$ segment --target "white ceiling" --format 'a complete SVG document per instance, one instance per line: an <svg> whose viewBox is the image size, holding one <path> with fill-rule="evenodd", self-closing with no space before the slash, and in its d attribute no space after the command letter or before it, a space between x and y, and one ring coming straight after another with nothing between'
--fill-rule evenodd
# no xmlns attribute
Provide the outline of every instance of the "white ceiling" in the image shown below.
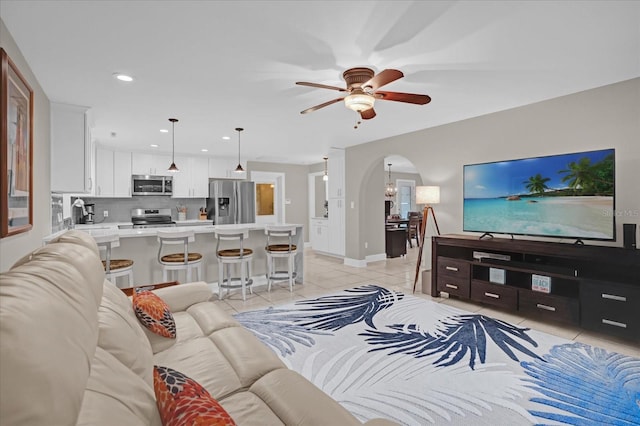
<svg viewBox="0 0 640 426"><path fill-rule="evenodd" d="M330 147L345 147L519 106L640 76L640 1L318 1L31 1L1 0L0 15L50 100L92 107L95 137L104 144L135 150L151 150L149 144L159 144L158 151L171 151L171 133L159 133L160 128L170 129L169 117L179 118L175 132L176 152L197 153L204 147L213 155L237 157L237 134L233 128L242 127L242 159L308 164L321 162ZM304 116L299 111L340 96L339 92L294 85L299 80L343 87L342 70L356 66L369 66L377 72L389 67L402 70L406 77L385 86L384 90L428 94L434 100L425 106L383 101L376 102L377 117L354 129L356 114L338 103ZM115 71L134 75L135 82L123 85L111 76Z"/></svg>

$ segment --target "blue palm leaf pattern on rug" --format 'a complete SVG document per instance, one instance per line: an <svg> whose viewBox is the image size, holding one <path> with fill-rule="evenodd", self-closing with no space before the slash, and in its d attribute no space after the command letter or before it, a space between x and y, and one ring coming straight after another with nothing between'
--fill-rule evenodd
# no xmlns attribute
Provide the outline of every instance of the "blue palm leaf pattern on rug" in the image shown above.
<svg viewBox="0 0 640 426"><path fill-rule="evenodd" d="M528 410L531 414L542 419L551 420L573 425L599 424L616 425L640 425L640 359L635 358L578 343L555 346L543 357L545 361L521 362L521 366L530 377L522 380L532 383L530 387L544 396L532 398L529 400L545 406L552 411Z"/></svg>
<svg viewBox="0 0 640 426"><path fill-rule="evenodd" d="M316 335L331 334L324 332L314 330L306 326L296 324L292 322L290 311L274 309L271 307L264 311L251 311L240 313L235 315L236 320L255 334L262 342L280 352L282 356L290 355L295 352L295 343L310 347L314 345L315 341L311 335Z"/></svg>
<svg viewBox="0 0 640 426"><path fill-rule="evenodd" d="M536 359L542 359L514 338L522 339L537 348L537 343L527 334L528 328L519 328L503 321L476 314L452 316L442 321L442 327L433 334L420 330L415 324L408 325L396 324L388 327L396 332L388 332L373 330L369 330L359 335L367 337L366 341L370 344L380 346L370 351L396 349L389 354L405 353L418 358L443 353L433 364L437 366L448 366L456 364L469 354L469 367L474 370L477 357L482 364L486 359L487 337L491 339L498 347L514 361L519 361L512 348Z"/></svg>
<svg viewBox="0 0 640 426"><path fill-rule="evenodd" d="M394 302L402 299L405 295L374 285L367 285L345 290L346 294L327 296L314 299L296 302L296 306L311 306L299 310L299 314L292 317L299 324L318 330L328 330L335 331L349 325L363 321L369 326L375 329L373 318L378 312L391 306Z"/></svg>

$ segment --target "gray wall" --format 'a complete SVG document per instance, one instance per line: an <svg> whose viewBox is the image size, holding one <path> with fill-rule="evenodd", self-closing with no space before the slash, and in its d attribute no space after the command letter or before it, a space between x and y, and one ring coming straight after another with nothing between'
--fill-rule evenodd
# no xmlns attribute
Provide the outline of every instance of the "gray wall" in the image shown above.
<svg viewBox="0 0 640 426"><path fill-rule="evenodd" d="M285 199L291 200L290 204L285 205L285 219L287 223L292 223L304 225L304 241L309 241L308 232L309 215L308 208L308 179L309 167L306 165L298 165L275 163L248 161L247 168L249 172L255 171L285 173Z"/></svg>
<svg viewBox="0 0 640 426"><path fill-rule="evenodd" d="M51 233L50 194L50 121L49 100L36 79L15 42L2 21L0 19L0 44L28 82L34 92L33 119L33 162L32 166L33 174L33 227L30 231L0 239L0 271L4 271L10 268L20 257L42 245L42 238Z"/></svg>
<svg viewBox="0 0 640 426"><path fill-rule="evenodd" d="M609 148L616 148L616 212L630 212L629 216L616 219L618 241L609 245L622 246L622 223L640 223L640 195L638 185L640 181L640 78L630 80L525 106L386 139L351 147L346 150L347 181L346 185L347 207L354 200L354 208L348 208L346 214L346 257L361 260L370 254L384 253L383 227L370 220L371 207L382 203L382 192L378 188L384 183L382 162L386 155L401 155L410 159L419 171L424 185L441 185L441 203L435 207L441 233L462 233L462 168L464 164ZM363 248L366 241L369 249Z"/></svg>

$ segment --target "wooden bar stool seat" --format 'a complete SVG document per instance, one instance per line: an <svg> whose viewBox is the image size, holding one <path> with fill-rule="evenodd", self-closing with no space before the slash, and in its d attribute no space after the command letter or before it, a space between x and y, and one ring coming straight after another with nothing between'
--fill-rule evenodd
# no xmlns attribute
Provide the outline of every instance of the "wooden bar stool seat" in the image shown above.
<svg viewBox="0 0 640 426"><path fill-rule="evenodd" d="M162 270L162 281L169 281L169 274L172 274L176 271L184 270L186 274L186 282L192 282L192 271L195 270L199 281L203 279L202 268L202 254L189 251L189 243L195 242L195 235L194 231L158 231L157 238L160 244L157 257ZM164 245L182 245L184 251L175 253L162 254Z"/></svg>
<svg viewBox="0 0 640 426"><path fill-rule="evenodd" d="M120 277L127 277L129 287L133 287L133 269L134 261L130 259L112 259L112 248L119 247L119 236L116 234L94 235L93 237L101 251L105 250L105 260L102 260L103 267L105 271L105 278L110 281L119 288L125 288L121 285L118 285L117 279Z"/></svg>

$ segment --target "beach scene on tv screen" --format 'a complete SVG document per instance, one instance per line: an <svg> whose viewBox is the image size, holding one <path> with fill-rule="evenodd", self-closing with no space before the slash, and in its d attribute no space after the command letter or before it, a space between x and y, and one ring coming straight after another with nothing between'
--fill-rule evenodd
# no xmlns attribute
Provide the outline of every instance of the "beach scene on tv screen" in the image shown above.
<svg viewBox="0 0 640 426"><path fill-rule="evenodd" d="M603 150L464 166L464 230L481 232L591 239L614 239L614 190L615 186L614 169L614 149Z"/></svg>

